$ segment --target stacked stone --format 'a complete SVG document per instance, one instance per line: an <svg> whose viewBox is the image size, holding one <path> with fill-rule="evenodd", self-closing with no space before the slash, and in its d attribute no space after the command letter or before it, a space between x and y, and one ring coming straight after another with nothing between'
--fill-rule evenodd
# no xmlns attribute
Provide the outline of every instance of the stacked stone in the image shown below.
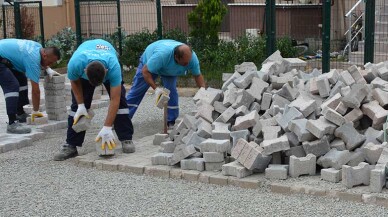
<svg viewBox="0 0 388 217"><path fill-rule="evenodd" d="M221 89L201 88L194 97L197 108L196 113L185 115L169 134L164 136L161 142L164 153L168 146L168 155L162 163L169 165L181 164L182 169L208 170L205 156L213 156L219 164L216 168L209 165L210 170L222 169L223 175L232 175L240 178L258 172L265 172L268 178L282 179L304 175L314 175L322 169L321 174L322 179L334 182L342 181L347 187L363 184L368 185L377 193L385 185L386 169L388 162L388 146L384 143L383 130L388 112L388 63L366 64L364 71L353 65L346 70L333 70L325 74L315 68L310 74L299 70L300 65L293 67L289 60L283 58L276 52L262 63L262 68L258 71L254 63L245 63L235 66L235 73L223 76L225 81ZM187 166L187 162L193 162L191 166Z"/></svg>
<svg viewBox="0 0 388 217"><path fill-rule="evenodd" d="M54 120L59 121L67 119L66 97L65 82L65 76L59 75L61 76L53 76L51 79L46 76L44 83L45 94L46 108L46 112L49 120Z"/></svg>

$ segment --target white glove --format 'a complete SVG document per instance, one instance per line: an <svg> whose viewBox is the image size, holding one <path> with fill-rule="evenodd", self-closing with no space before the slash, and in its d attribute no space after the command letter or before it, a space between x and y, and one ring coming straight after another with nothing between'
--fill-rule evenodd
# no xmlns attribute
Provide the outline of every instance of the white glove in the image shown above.
<svg viewBox="0 0 388 217"><path fill-rule="evenodd" d="M90 117L86 109L84 104L82 103L83 104L78 104L78 108L75 114L74 119L73 125L77 124L77 123L79 120L81 116L85 116L86 118L90 118Z"/></svg>
<svg viewBox="0 0 388 217"><path fill-rule="evenodd" d="M160 88L158 86L155 90L155 104L157 105L162 95L167 95L168 97L166 90L165 92L164 88Z"/></svg>
<svg viewBox="0 0 388 217"><path fill-rule="evenodd" d="M50 79L52 79L53 76L57 76L61 75L57 72L53 70L49 67L46 69L46 71Z"/></svg>
<svg viewBox="0 0 388 217"><path fill-rule="evenodd" d="M41 112L37 111L33 111L31 115L31 122L34 122L35 120L35 118L39 118L44 116L43 115Z"/></svg>
<svg viewBox="0 0 388 217"><path fill-rule="evenodd" d="M115 138L114 135L112 131L112 127L103 126L103 127L97 136L95 140L96 142L100 142L98 141L102 140L101 147L102 150L105 150L105 145L107 145L109 150L111 150L116 147L115 140L114 142Z"/></svg>

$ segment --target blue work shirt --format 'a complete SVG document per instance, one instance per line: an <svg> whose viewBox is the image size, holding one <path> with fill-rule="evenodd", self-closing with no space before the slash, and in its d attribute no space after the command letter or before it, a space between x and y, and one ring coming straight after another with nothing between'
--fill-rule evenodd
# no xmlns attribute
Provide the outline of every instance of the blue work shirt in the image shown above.
<svg viewBox="0 0 388 217"><path fill-rule="evenodd" d="M98 61L103 64L106 69L108 69L103 82L109 82L111 87L115 87L120 85L122 81L122 75L120 65L114 47L108 42L104 40L100 39L96 39L83 42L77 49L72 56L68 64L68 78L71 80L77 80L81 78L89 80L84 70L88 64L94 61Z"/></svg>
<svg viewBox="0 0 388 217"><path fill-rule="evenodd" d="M42 48L41 44L34 41L29 40L17 39L4 39L0 41L0 55L1 57L9 60L12 64L15 70L25 74L27 78L37 83L39 82L41 71L41 60L40 49Z"/></svg>
<svg viewBox="0 0 388 217"><path fill-rule="evenodd" d="M187 66L184 66L177 64L174 58L174 48L178 46L183 44L183 43L173 40L166 39L168 40L161 40L154 42L147 47L144 52L141 58L143 64L146 64L148 69L151 73L160 75L169 76L175 76L186 75L189 69L193 75L199 75L201 74L200 70L199 61L195 52L193 51L191 60Z"/></svg>

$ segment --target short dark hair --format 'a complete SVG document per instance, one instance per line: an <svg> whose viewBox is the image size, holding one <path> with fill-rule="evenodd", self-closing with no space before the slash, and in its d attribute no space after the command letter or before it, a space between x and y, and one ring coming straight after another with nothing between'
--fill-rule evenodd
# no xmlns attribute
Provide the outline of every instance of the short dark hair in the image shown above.
<svg viewBox="0 0 388 217"><path fill-rule="evenodd" d="M101 85L105 77L105 72L106 70L103 64L98 61L93 61L87 66L86 71L87 76L91 85L96 86L97 86Z"/></svg>
<svg viewBox="0 0 388 217"><path fill-rule="evenodd" d="M60 51L57 47L53 46L45 48L46 50L56 56L59 61L61 59L61 55Z"/></svg>

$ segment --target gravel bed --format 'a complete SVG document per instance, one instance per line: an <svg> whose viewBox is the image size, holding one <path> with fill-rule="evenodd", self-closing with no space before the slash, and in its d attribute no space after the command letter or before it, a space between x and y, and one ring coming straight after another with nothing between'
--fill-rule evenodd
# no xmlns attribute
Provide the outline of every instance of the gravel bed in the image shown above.
<svg viewBox="0 0 388 217"><path fill-rule="evenodd" d="M43 140L35 142L33 146L5 153L0 154L0 216L279 216L283 215L288 216L388 216L388 210L378 206L342 201L332 198L317 197L308 195L290 195L272 194L266 189L251 190L238 188L231 186L220 186L180 180L166 179L116 172L101 171L94 169L76 167L73 160L62 162L51 161L53 156L66 137L66 130L60 130L49 135ZM157 111L153 104L153 97L147 95L143 101L133 121L135 128L135 137L140 138L144 132L157 132L162 128L155 127L155 123L162 123L161 111ZM102 126L107 108L96 110L93 129L88 131L83 151L92 151L94 147L93 139ZM190 111L194 106L190 98L181 98L182 113Z"/></svg>

